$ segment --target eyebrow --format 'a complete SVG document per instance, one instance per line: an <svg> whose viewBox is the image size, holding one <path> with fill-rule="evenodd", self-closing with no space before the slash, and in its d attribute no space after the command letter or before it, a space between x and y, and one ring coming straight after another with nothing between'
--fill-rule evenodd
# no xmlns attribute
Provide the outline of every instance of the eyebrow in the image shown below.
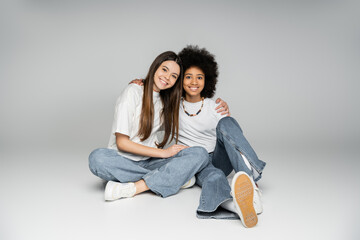
<svg viewBox="0 0 360 240"><path fill-rule="evenodd" d="M204 76L204 74L196 74L196 76ZM188 73L186 73L185 76L188 75L192 75L194 74Z"/></svg>

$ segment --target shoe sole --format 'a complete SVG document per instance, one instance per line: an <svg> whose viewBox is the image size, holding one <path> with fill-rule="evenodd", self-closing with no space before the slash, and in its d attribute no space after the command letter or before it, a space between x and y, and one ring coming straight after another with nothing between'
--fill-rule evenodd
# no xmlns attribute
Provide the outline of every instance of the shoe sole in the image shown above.
<svg viewBox="0 0 360 240"><path fill-rule="evenodd" d="M233 198L234 202L239 214L241 220L244 226L248 228L254 227L258 221L257 215L255 211L253 203L254 191L254 186L248 175L246 173L242 173L236 177L232 184L234 197Z"/></svg>

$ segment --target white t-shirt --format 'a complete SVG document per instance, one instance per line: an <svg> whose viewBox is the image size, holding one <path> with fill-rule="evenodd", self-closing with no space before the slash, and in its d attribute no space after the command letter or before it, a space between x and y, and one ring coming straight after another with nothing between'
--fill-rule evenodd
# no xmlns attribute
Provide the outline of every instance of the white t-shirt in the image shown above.
<svg viewBox="0 0 360 240"><path fill-rule="evenodd" d="M214 100L205 97L204 101L204 105L201 111L198 115L190 117L184 111L182 103L180 103L179 116L179 135L178 139L179 143L188 146L200 146L205 148L209 153L214 151L216 143L216 128L218 123L220 119L227 115L221 115L221 113L217 113L215 109L217 105ZM198 112L201 106L202 101L191 103L184 100L185 110L190 114L194 114Z"/></svg>
<svg viewBox="0 0 360 240"><path fill-rule="evenodd" d="M160 112L163 107L160 97L159 93L154 91L153 94L154 116L153 128L149 138L141 142L138 135L139 127L139 123L142 107L143 87L136 84L129 84L124 90L116 102L115 111L111 134L108 146L108 148L117 150L119 154L135 161L145 160L150 157L137 155L126 152L120 151L117 147L116 142L116 138L115 133L117 132L129 136L129 139L134 142L142 145L156 148L155 142L158 142L157 133L159 130L161 125Z"/></svg>

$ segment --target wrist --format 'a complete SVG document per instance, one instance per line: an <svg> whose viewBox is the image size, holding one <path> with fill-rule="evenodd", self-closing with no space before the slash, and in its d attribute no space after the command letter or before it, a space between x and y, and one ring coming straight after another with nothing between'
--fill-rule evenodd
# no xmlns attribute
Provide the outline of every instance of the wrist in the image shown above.
<svg viewBox="0 0 360 240"><path fill-rule="evenodd" d="M166 153L164 149L158 149L159 155L158 157L161 158L166 158Z"/></svg>

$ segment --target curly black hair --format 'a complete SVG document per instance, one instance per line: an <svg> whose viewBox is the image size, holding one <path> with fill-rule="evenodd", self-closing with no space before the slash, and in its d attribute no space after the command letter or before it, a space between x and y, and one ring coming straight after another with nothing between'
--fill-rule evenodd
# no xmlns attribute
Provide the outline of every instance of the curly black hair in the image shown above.
<svg viewBox="0 0 360 240"><path fill-rule="evenodd" d="M215 56L209 52L204 48L200 48L197 46L189 45L180 51L178 55L181 59L183 64L183 70L184 72L191 67L198 67L204 72L205 76L205 84L204 88L201 93L201 97L209 98L213 97L215 93L218 74L218 66L215 60ZM183 91L183 96L185 96L185 91Z"/></svg>

